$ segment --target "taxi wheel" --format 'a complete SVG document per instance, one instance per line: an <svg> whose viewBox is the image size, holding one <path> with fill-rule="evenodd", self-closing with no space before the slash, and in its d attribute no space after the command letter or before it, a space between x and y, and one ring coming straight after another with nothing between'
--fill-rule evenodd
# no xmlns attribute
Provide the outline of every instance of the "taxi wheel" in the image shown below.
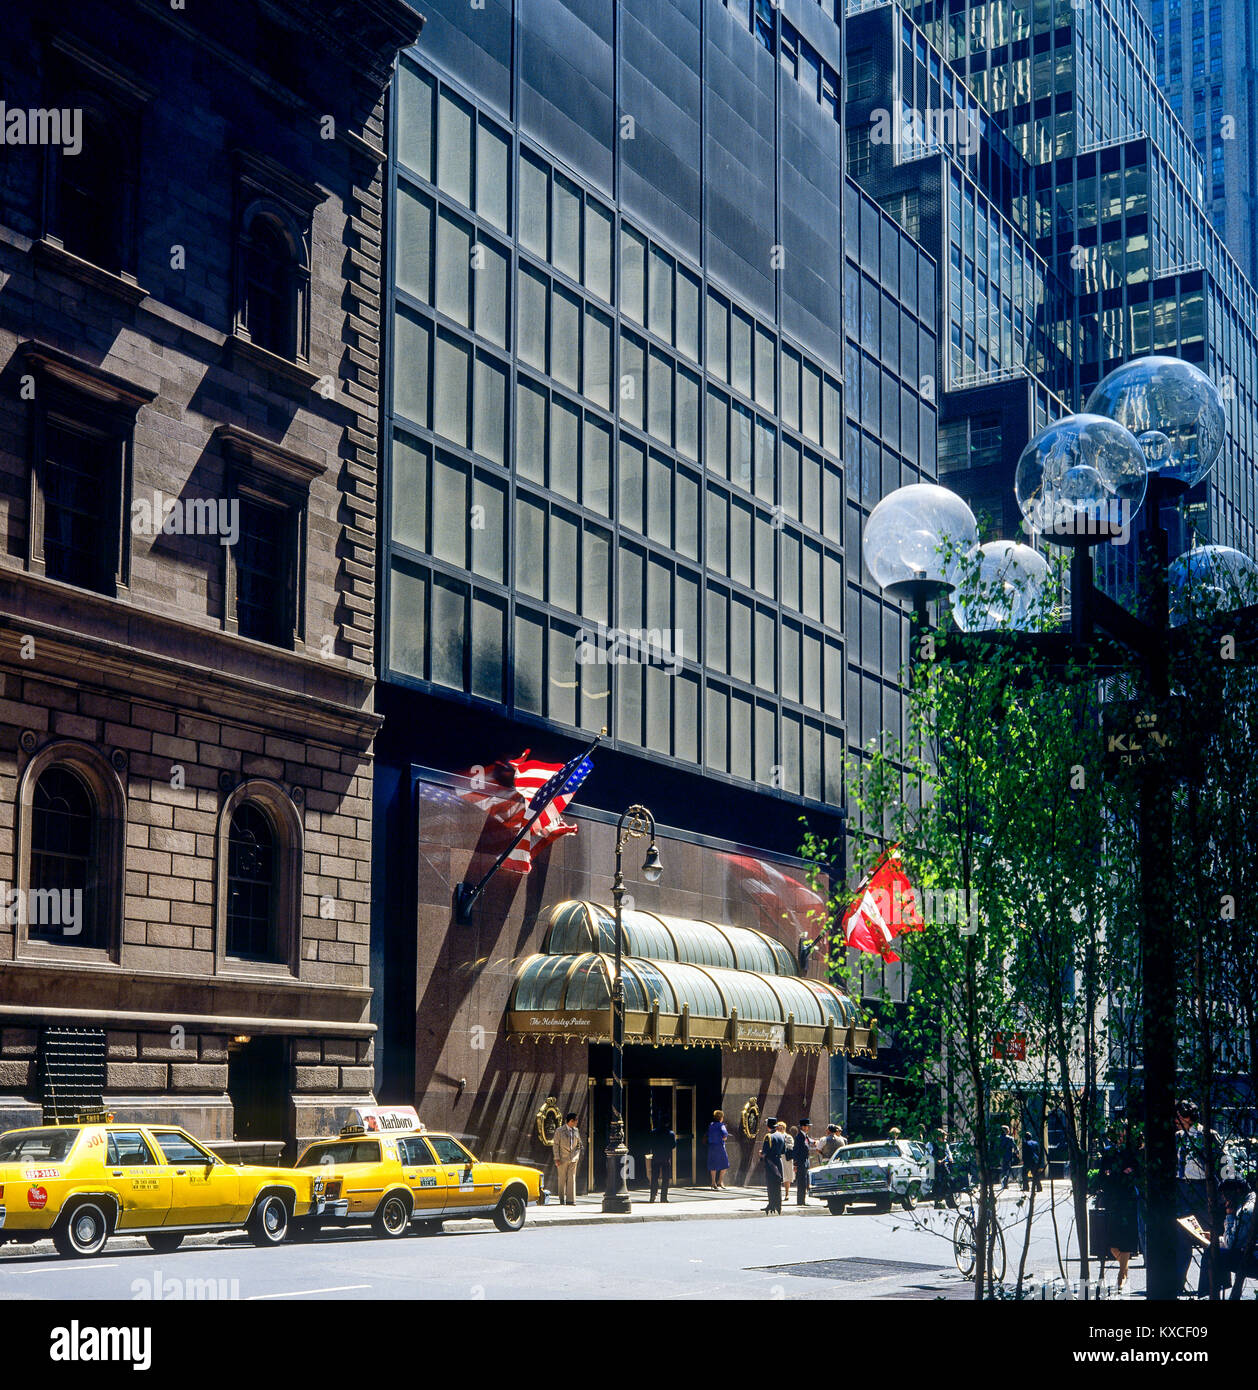
<svg viewBox="0 0 1258 1390"><path fill-rule="evenodd" d="M498 1230L504 1233L518 1231L524 1226L526 1218L526 1199L517 1192L509 1192L503 1196L493 1214L493 1221Z"/></svg>
<svg viewBox="0 0 1258 1390"><path fill-rule="evenodd" d="M98 1254L104 1246L109 1236L110 1226L108 1216L103 1206L91 1200L78 1203L58 1224L53 1230L53 1240L58 1253L64 1257L83 1257Z"/></svg>
<svg viewBox="0 0 1258 1390"><path fill-rule="evenodd" d="M146 1237L147 1242L154 1251L160 1254L170 1253L179 1248L184 1238L183 1233L169 1232L151 1234Z"/></svg>
<svg viewBox="0 0 1258 1390"><path fill-rule="evenodd" d="M382 1238L395 1238L405 1235L410 1224L411 1208L406 1198L397 1193L387 1194L372 1219L372 1229L376 1236Z"/></svg>
<svg viewBox="0 0 1258 1390"><path fill-rule="evenodd" d="M289 1230L289 1211L284 1198L277 1193L271 1193L260 1200L251 1216L246 1229L254 1244L260 1246L276 1246L283 1242Z"/></svg>
<svg viewBox="0 0 1258 1390"><path fill-rule="evenodd" d="M845 1211L846 1203L843 1199L835 1198L830 1198L827 1203L830 1214L836 1216L842 1215Z"/></svg>

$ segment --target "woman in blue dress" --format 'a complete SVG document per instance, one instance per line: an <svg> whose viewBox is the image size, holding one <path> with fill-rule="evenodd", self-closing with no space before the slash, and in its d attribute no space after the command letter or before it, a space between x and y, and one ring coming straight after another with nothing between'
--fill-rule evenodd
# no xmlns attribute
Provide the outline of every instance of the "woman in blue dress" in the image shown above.
<svg viewBox="0 0 1258 1390"><path fill-rule="evenodd" d="M725 1171L731 1166L725 1145L729 1135L725 1124L722 1110L717 1109L709 1126L707 1139L708 1157L707 1164L712 1190L721 1190L724 1185L723 1179Z"/></svg>

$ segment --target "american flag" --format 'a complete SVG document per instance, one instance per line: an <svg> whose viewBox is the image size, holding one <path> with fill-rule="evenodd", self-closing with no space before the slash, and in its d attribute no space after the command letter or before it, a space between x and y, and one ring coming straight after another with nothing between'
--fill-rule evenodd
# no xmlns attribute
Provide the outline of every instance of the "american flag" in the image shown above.
<svg viewBox="0 0 1258 1390"><path fill-rule="evenodd" d="M520 831L539 805L553 793L553 798L525 836L506 858L503 868L523 873L530 872L534 855L558 836L577 833L579 827L563 820L563 812L592 767L589 757L580 757L566 764L551 764L529 760L529 749L518 758L497 763L488 769L473 769L461 775L467 779L468 788L457 793L462 799L482 810L501 825L513 836Z"/></svg>

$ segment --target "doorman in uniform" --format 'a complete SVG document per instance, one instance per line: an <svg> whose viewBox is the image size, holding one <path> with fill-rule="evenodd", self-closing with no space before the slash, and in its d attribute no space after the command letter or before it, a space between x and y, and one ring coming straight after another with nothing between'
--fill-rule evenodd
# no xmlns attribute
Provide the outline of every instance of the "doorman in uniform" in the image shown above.
<svg viewBox="0 0 1258 1390"><path fill-rule="evenodd" d="M796 1201L798 1205L806 1205L810 1182L809 1160L811 1152L816 1146L809 1133L811 1122L807 1117L800 1121L795 1138L792 1156L795 1164Z"/></svg>

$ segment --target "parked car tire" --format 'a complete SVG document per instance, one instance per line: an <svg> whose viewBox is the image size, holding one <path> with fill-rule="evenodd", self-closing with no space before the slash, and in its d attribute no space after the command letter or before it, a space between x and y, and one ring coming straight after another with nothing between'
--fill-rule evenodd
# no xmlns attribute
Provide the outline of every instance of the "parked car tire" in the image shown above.
<svg viewBox="0 0 1258 1390"><path fill-rule="evenodd" d="M147 1235L145 1240L155 1252L161 1254L172 1253L180 1247L184 1238L184 1232L161 1232Z"/></svg>
<svg viewBox="0 0 1258 1390"><path fill-rule="evenodd" d="M273 1192L260 1199L249 1219L246 1230L253 1243L261 1247L271 1247L280 1245L288 1234L290 1223L290 1214L286 1200L278 1193Z"/></svg>
<svg viewBox="0 0 1258 1390"><path fill-rule="evenodd" d="M498 1230L504 1233L518 1231L524 1226L526 1220L527 1200L519 1191L512 1190L505 1192L493 1214L493 1221Z"/></svg>
<svg viewBox="0 0 1258 1390"><path fill-rule="evenodd" d="M904 1210L908 1212L914 1211L921 1195L921 1185L917 1182L911 1182L901 1199L901 1204Z"/></svg>
<svg viewBox="0 0 1258 1390"><path fill-rule="evenodd" d="M378 1238L392 1239L405 1235L410 1225L411 1211L411 1203L403 1193L391 1192L384 1197L372 1219L372 1230Z"/></svg>
<svg viewBox="0 0 1258 1390"><path fill-rule="evenodd" d="M827 1204L830 1214L836 1216L842 1215L846 1207L846 1200L839 1198L828 1198Z"/></svg>
<svg viewBox="0 0 1258 1390"><path fill-rule="evenodd" d="M54 1245L61 1256L70 1258L95 1256L103 1249L110 1233L110 1219L104 1203L87 1198L75 1204L58 1222L53 1231Z"/></svg>

